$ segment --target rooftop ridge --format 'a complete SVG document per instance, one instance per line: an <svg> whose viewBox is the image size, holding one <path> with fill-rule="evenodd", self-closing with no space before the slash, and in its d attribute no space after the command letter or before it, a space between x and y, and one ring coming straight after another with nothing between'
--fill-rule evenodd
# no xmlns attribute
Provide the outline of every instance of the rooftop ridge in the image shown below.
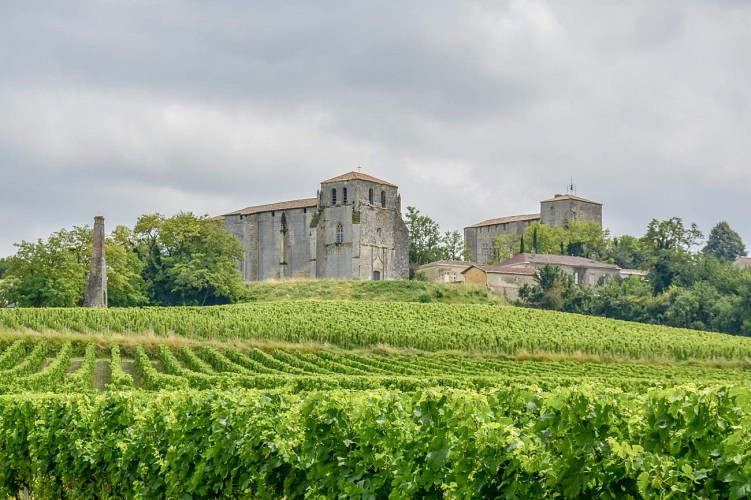
<svg viewBox="0 0 751 500"><path fill-rule="evenodd" d="M603 205L602 203L590 200L574 195L567 194L565 195L557 195L552 198L546 200L542 200L541 204L542 203L556 201L567 200L571 200L598 205Z"/></svg>
<svg viewBox="0 0 751 500"><path fill-rule="evenodd" d="M494 225L506 223L517 222L532 220L538 220L542 217L540 213L533 214L517 215L498 218L490 219L477 223L466 227L471 228L482 227L490 225Z"/></svg>
<svg viewBox="0 0 751 500"><path fill-rule="evenodd" d="M384 185L392 187L399 187L394 184L364 173L360 172L351 171L344 174L322 181L321 184L326 184L330 183L354 180L360 180Z"/></svg>
<svg viewBox="0 0 751 500"><path fill-rule="evenodd" d="M283 210L316 207L318 203L317 198L307 198L301 199L274 203L247 207L236 211L224 214L221 217L236 215L249 215L278 210Z"/></svg>

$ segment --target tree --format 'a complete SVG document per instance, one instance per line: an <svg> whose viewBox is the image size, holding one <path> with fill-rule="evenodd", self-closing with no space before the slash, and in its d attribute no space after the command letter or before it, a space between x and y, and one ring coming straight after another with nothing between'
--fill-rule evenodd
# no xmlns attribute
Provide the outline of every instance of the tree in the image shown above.
<svg viewBox="0 0 751 500"><path fill-rule="evenodd" d="M71 230L62 229L54 233L45 241L40 239L36 243L24 241L15 245L18 249L16 255L9 258L1 293L4 302L30 307L68 307L81 304L89 268L92 233L90 227L75 227Z"/></svg>
<svg viewBox="0 0 751 500"><path fill-rule="evenodd" d="M143 263L143 277L151 285L148 291L153 303L164 305L199 305L225 303L233 300L239 295L241 279L237 264L242 256L242 247L239 241L225 230L221 224L206 217L198 217L189 212L182 212L170 218L165 218L158 213L140 217L134 229L135 248Z"/></svg>
<svg viewBox="0 0 751 500"><path fill-rule="evenodd" d="M535 221L526 228L524 233L525 241L532 241L532 250L541 254L560 254L561 242L565 247L568 243L568 234L564 228L545 225Z"/></svg>
<svg viewBox="0 0 751 500"><path fill-rule="evenodd" d="M567 254L572 255L595 259L604 257L609 241L609 231L604 229L598 224L592 222L578 221L568 221L566 229L568 242L567 249Z"/></svg>
<svg viewBox="0 0 751 500"><path fill-rule="evenodd" d="M639 239L633 236L628 235L624 235L618 238L614 238L608 246L604 255L607 260L611 260L620 267L626 269L639 269L645 266L648 259L648 255L644 248L644 243Z"/></svg>
<svg viewBox="0 0 751 500"><path fill-rule="evenodd" d="M575 298L577 291L572 278L561 270L558 266L550 265L545 265L539 269L534 278L536 284L532 286L527 284L523 285L519 291L520 300L526 305L537 308L555 310L563 310L567 303L571 301Z"/></svg>
<svg viewBox="0 0 751 500"><path fill-rule="evenodd" d="M686 252L701 242L703 235L694 222L690 227L686 228L682 220L676 216L668 220L660 221L653 219L649 224L646 233L642 240L655 251L664 250L678 250Z"/></svg>
<svg viewBox="0 0 751 500"><path fill-rule="evenodd" d="M132 230L124 226L117 226L105 243L106 249L108 302L110 306L117 307L138 306L148 304L147 285L142 275L144 268L144 264L139 258L135 250L135 240Z"/></svg>
<svg viewBox="0 0 751 500"><path fill-rule="evenodd" d="M452 232L446 231L441 241L443 250L443 258L451 260L469 260L468 254L469 252L465 249L463 236L460 232L456 230Z"/></svg>
<svg viewBox="0 0 751 500"><path fill-rule="evenodd" d="M523 241L524 236L515 234L507 234L496 237L494 241L494 249L496 257L500 261L506 260L520 253L523 253L524 239Z"/></svg>
<svg viewBox="0 0 751 500"><path fill-rule="evenodd" d="M0 279L2 279L10 264L9 259L10 258L0 258Z"/></svg>
<svg viewBox="0 0 751 500"><path fill-rule="evenodd" d="M711 229L706 246L701 250L705 253L713 256L720 260L727 261L733 261L739 257L747 254L745 246L739 234L730 228L729 224L722 220Z"/></svg>
<svg viewBox="0 0 751 500"><path fill-rule="evenodd" d="M441 259L443 252L441 246L442 240L438 223L426 215L420 215L420 211L415 208L416 207L407 207L406 222L410 235L409 257L410 263L418 266Z"/></svg>

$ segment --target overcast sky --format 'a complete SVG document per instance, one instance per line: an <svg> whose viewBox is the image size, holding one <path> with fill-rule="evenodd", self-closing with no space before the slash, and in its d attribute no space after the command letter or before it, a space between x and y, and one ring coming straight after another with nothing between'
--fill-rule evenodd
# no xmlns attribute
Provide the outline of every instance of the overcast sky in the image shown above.
<svg viewBox="0 0 751 500"><path fill-rule="evenodd" d="M320 181L356 168L399 185L404 206L413 205L440 222L442 230L460 229L484 219L539 211L539 201L564 191L572 176L579 195L602 202L604 223L615 234L642 235L650 219L676 216L698 224L705 233L724 219L751 244L751 1L465 1L383 2L113 1L45 2L5 0L0 7L0 256L14 254L13 243L47 236L56 229L93 223L93 215L105 215L109 230L117 224L133 225L140 214L186 211L214 215L257 204L315 196Z"/></svg>

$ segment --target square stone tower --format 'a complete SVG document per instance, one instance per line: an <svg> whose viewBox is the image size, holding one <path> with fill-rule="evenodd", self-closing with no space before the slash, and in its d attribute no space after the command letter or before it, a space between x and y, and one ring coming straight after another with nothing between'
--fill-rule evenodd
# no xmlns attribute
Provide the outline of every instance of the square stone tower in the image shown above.
<svg viewBox="0 0 751 500"><path fill-rule="evenodd" d="M359 172L350 172L322 182L318 197L318 217L314 232L311 236L311 255L315 255L315 277L369 280L382 280L407 279L409 275L409 235L406 225L401 217L401 200L396 185Z"/></svg>
<svg viewBox="0 0 751 500"><path fill-rule="evenodd" d="M547 200L541 201L541 211L540 215L542 224L558 227L564 227L568 221L589 222L593 222L602 227L602 204L597 202L578 197L570 194L564 195L557 194L552 198Z"/></svg>

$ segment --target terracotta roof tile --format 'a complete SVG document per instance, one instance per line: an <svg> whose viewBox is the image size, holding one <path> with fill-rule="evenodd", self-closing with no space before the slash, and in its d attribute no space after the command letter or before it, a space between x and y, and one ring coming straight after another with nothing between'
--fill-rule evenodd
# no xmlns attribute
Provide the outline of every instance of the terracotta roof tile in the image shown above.
<svg viewBox="0 0 751 500"><path fill-rule="evenodd" d="M249 207L229 213L223 215L222 217L237 215L250 215L265 212L280 210L284 210L316 207L318 202L317 198L309 198L307 199L294 200L270 204Z"/></svg>
<svg viewBox="0 0 751 500"><path fill-rule="evenodd" d="M573 267L585 267L618 270L618 266L581 257L549 254L542 254L522 253L498 264L501 267L524 265L544 265L548 264L553 265L561 265Z"/></svg>
<svg viewBox="0 0 751 500"><path fill-rule="evenodd" d="M473 264L463 271L462 274L466 273L471 267L477 268L487 273L500 274L510 274L533 275L537 274L538 270L532 267L514 266L486 265L481 265Z"/></svg>
<svg viewBox="0 0 751 500"><path fill-rule="evenodd" d="M495 225L506 223L518 222L527 221L532 221L539 220L542 215L538 213L536 214L518 215L506 217L490 219L467 227L469 228L484 227L484 226Z"/></svg>
<svg viewBox="0 0 751 500"><path fill-rule="evenodd" d="M421 269L434 266L463 266L468 267L476 263L469 261L447 260L437 261L428 263L420 266L418 269Z"/></svg>
<svg viewBox="0 0 751 500"><path fill-rule="evenodd" d="M352 171L341 175L321 182L321 184L325 184L346 181L359 180L371 182L388 186L395 187L399 187L396 185L388 182L366 174L359 172Z"/></svg>

